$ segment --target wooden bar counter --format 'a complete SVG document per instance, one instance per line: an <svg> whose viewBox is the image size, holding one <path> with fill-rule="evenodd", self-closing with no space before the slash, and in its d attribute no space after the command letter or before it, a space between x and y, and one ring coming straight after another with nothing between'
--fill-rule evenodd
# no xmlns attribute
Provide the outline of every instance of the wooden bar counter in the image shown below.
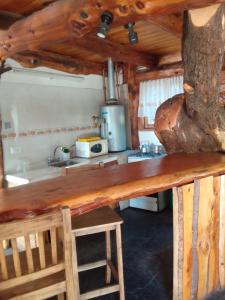
<svg viewBox="0 0 225 300"><path fill-rule="evenodd" d="M200 299L213 290L225 286L225 174L225 155L221 153L202 153L200 154L175 154L156 159L87 171L81 171L74 175L64 176L20 187L0 191L0 222L7 222L22 218L26 218L60 206L68 205L72 210L73 215L78 215L104 205L110 204L137 196L149 194L173 188L174 199L173 203L174 235L174 288L173 292L174 300Z"/></svg>

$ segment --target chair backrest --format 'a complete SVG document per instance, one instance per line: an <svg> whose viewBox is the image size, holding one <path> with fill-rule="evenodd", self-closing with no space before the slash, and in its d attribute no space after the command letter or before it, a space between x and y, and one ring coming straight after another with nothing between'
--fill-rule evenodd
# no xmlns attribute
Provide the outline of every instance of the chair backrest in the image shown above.
<svg viewBox="0 0 225 300"><path fill-rule="evenodd" d="M79 172L94 170L105 167L113 166L118 164L117 160L113 160L105 163L101 162L97 164L89 164L78 167L76 167L62 168L61 173L62 177L63 176L69 175L76 174Z"/></svg>
<svg viewBox="0 0 225 300"><path fill-rule="evenodd" d="M71 219L70 210L67 206L63 208L32 218L8 223L0 224L0 291L1 291L39 279L43 279L48 276L65 270L66 284L66 290L70 292L74 292L73 265L72 254L73 256L72 242ZM33 247L30 240L36 238L37 247ZM4 244L6 240L11 247L8 249L4 249ZM22 251L18 245L22 240L24 244L24 248ZM61 241L59 238L59 231L63 233ZM68 297L68 299L74 299L69 297Z"/></svg>

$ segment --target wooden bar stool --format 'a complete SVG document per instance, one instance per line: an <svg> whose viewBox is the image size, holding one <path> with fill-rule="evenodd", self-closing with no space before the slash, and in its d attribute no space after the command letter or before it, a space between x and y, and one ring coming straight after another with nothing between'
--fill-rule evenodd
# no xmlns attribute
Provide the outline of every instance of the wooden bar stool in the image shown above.
<svg viewBox="0 0 225 300"><path fill-rule="evenodd" d="M78 292L80 295L80 299L90 299L112 293L119 292L120 300L125 300L124 289L123 266L122 250L121 235L121 225L123 221L115 212L114 210L109 207L102 207L91 212L77 217L72 217L72 230L75 247L75 272L82 272L87 270L94 269L99 267L106 266L106 280L107 286L81 294ZM80 236L88 235L98 233L105 232L106 250L106 259L78 266L77 260L76 243L76 238ZM116 234L117 270L111 260L111 233L114 229ZM118 283L109 285L111 281L111 274Z"/></svg>

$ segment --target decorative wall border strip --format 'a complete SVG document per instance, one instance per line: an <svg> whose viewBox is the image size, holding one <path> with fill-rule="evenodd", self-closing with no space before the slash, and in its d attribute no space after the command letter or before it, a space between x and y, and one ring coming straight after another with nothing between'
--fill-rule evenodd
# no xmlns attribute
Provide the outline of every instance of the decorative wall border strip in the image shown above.
<svg viewBox="0 0 225 300"><path fill-rule="evenodd" d="M80 127L76 126L72 127L67 127L48 129L44 129L30 130L17 133L14 132L2 133L1 136L3 140L6 139L11 139L23 137L38 136L52 134L58 133L75 132L79 132L94 129L97 127L89 125L88 126L84 126Z"/></svg>

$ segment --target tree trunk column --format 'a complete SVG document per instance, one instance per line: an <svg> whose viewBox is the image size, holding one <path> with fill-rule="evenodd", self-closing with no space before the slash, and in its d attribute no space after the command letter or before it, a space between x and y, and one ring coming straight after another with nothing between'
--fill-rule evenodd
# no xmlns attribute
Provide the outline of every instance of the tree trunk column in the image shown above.
<svg viewBox="0 0 225 300"><path fill-rule="evenodd" d="M157 110L155 121L155 132L161 142L169 153L180 152L225 151L225 104L223 94L220 94L220 79L224 55L225 36L224 29L224 20L225 4L221 4L195 10L187 11L184 15L183 38L184 89L185 95L177 95L163 103Z"/></svg>
<svg viewBox="0 0 225 300"><path fill-rule="evenodd" d="M215 149L225 149L225 114L224 105L221 105L219 96L220 88L220 77L223 64L225 38L224 29L224 20L225 4L221 5L216 5L200 9L185 12L184 17L183 42L184 81L184 86L187 114L203 131L206 134L214 138L215 145Z"/></svg>

